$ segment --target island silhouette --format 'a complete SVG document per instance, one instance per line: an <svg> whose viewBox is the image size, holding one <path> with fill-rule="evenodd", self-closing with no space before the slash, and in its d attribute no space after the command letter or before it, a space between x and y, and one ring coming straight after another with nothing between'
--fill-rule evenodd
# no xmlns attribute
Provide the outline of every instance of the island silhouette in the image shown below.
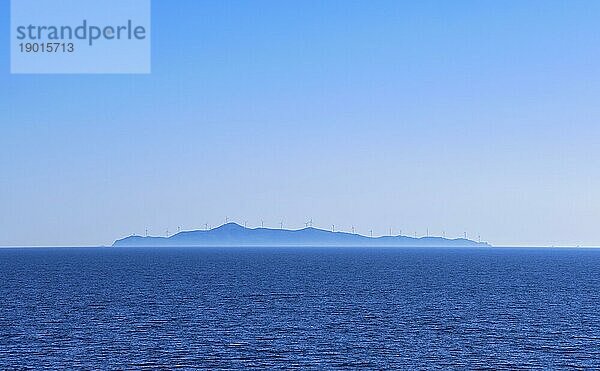
<svg viewBox="0 0 600 371"><path fill-rule="evenodd" d="M354 233L330 231L311 227L294 230L289 229L255 228L247 228L236 223L227 223L212 229L180 232L169 237L138 236L134 235L115 241L112 247L208 247L233 246L320 246L327 247L331 246L356 247L362 246L415 247L490 247L491 245L485 242L478 242L463 238L451 239L439 237L410 237L401 235L391 236L370 237Z"/></svg>

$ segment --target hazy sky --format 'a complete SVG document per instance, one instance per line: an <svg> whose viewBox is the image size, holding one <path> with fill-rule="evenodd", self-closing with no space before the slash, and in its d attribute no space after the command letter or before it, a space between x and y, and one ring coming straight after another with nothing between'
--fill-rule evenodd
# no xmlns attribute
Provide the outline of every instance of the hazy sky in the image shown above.
<svg viewBox="0 0 600 371"><path fill-rule="evenodd" d="M243 1L153 0L152 75L9 75L8 1L1 2L0 117L0 245L107 245L117 238L148 229L153 234L220 224L227 217L256 227L263 218L267 226L303 227L308 217L323 228L349 229L354 224L360 233L412 233L462 236L464 231L497 245L600 245L600 1L332 1Z"/></svg>

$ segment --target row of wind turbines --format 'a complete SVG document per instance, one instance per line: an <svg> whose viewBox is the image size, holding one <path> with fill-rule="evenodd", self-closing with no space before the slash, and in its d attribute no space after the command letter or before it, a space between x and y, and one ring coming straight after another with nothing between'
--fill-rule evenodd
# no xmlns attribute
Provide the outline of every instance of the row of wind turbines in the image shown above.
<svg viewBox="0 0 600 371"><path fill-rule="evenodd" d="M332 224L330 230L333 232L344 232L356 234L356 229L353 224L348 230L340 229L336 229L336 225ZM423 237L439 237L446 238L446 232L442 231L440 236L432 236L428 227L426 233ZM313 218L311 218L304 223L304 228L314 228ZM206 223L204 225L204 230L209 230L213 228L212 224ZM380 235L383 236L394 236L392 227L390 227L387 235ZM265 228L265 222L262 218L260 221L260 228ZM167 228L164 234L167 238L171 236L169 229ZM284 221L279 221L279 229L284 229ZM369 229L369 237L374 237L373 229ZM243 222L244 228L248 228L249 224L247 220ZM419 238L417 231L413 231L413 238ZM232 222L229 217L225 217L225 224ZM468 239L468 233L464 231L462 238ZM147 227L145 230L145 236L149 238L149 231ZM182 230L181 226L177 226L177 233L180 233ZM403 230L399 229L399 234L397 235L403 236ZM481 235L477 235L478 242L481 242ZM324 230L326 228L320 228Z"/></svg>

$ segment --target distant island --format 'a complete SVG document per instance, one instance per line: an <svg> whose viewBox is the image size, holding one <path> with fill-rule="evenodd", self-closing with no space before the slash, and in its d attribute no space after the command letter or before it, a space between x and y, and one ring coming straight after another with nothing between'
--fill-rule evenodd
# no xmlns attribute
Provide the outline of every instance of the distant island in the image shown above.
<svg viewBox="0 0 600 371"><path fill-rule="evenodd" d="M450 239L439 237L425 237L415 238L401 235L393 236L369 237L353 233L329 231L311 227L297 230L261 228L247 228L234 223L228 223L209 230L198 230L181 232L169 237L153 237L131 236L115 241L112 247L204 247L239 246L318 246L327 247L332 246L355 247L363 246L400 247L490 247L488 243L474 241L462 238Z"/></svg>

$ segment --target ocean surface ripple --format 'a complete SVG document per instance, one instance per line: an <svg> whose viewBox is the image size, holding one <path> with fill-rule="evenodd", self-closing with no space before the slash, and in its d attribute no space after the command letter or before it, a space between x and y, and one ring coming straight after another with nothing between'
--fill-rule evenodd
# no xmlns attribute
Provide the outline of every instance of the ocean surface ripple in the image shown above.
<svg viewBox="0 0 600 371"><path fill-rule="evenodd" d="M0 249L0 369L158 369L162 368L201 369L277 368L294 369L507 369L600 369L600 250L471 248L467 249L271 248L174 249L130 248L54 248L50 249Z"/></svg>

